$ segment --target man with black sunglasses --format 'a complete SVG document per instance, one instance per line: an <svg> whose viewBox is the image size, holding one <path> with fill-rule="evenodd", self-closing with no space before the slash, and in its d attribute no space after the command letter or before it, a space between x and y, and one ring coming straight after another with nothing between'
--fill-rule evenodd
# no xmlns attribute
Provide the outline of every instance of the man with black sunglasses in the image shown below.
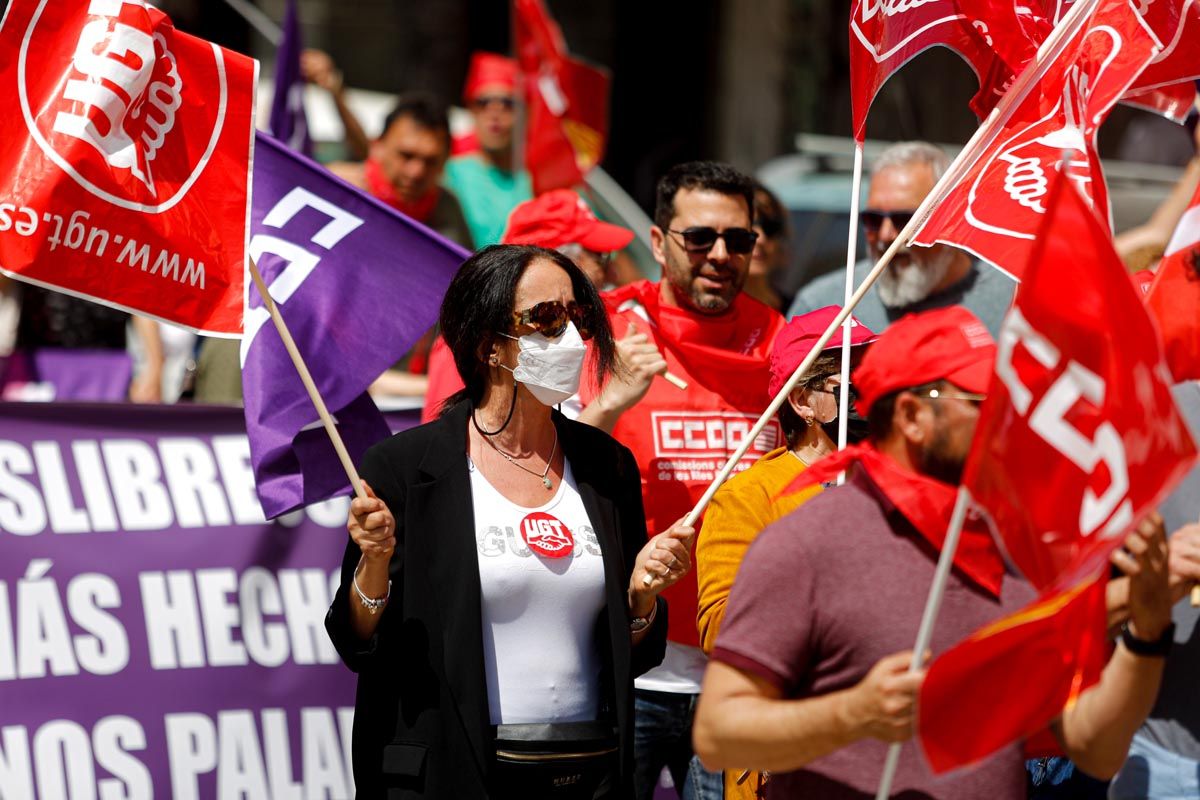
<svg viewBox="0 0 1200 800"><path fill-rule="evenodd" d="M971 257L967 252L945 245L903 247L853 312L872 330L881 331L906 314L955 305L963 305L981 319L992 335L997 335L1015 290L1015 282L994 268ZM948 166L950 160L940 148L925 142L913 141L893 144L875 158L868 196L860 217L867 244L868 257L855 266L855 286L860 285L883 252L889 248ZM788 312L789 318L844 302L845 272L839 269L816 278L799 291Z"/></svg>
<svg viewBox="0 0 1200 800"><path fill-rule="evenodd" d="M784 325L782 315L742 291L758 235L753 229L754 183L725 163L694 162L675 166L659 181L651 241L662 275L660 282L640 281L605 294L615 336L622 337L621 352L625 372L611 379L601 392L585 394L581 420L606 429L632 450L640 468L647 522L676 521L690 510L768 403L768 356L776 334ZM682 797L723 797L722 775L704 770L691 752L691 722L707 657L698 646L696 577L689 575L674 586L668 600L669 640L664 664L635 681L635 789L638 800L649 800L660 771L667 766ZM778 425L774 420L744 457L742 470L784 441ZM668 371L688 384L685 390L659 377Z"/></svg>
<svg viewBox="0 0 1200 800"><path fill-rule="evenodd" d="M454 156L447 164L445 182L459 198L476 248L500 242L510 212L519 204L533 197L529 172L515 168L513 148L516 113L516 85L517 65L514 60L492 53L478 52L473 55L464 91L464 101L473 118L477 149Z"/></svg>

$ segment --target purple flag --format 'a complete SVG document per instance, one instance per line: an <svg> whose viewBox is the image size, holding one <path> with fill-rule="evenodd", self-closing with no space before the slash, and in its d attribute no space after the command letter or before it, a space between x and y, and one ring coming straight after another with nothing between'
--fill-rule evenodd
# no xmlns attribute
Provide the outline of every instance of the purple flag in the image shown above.
<svg viewBox="0 0 1200 800"><path fill-rule="evenodd" d="M313 149L303 103L305 83L300 73L300 56L302 48L296 0L288 0L283 25L283 37L277 50L274 93L269 123L270 133L291 148L306 155L312 155Z"/></svg>
<svg viewBox="0 0 1200 800"><path fill-rule="evenodd" d="M332 175L326 169L260 132L255 153L250 252L273 296L356 463L368 446L388 435L387 425L366 391L375 379L398 360L434 323L447 285L469 252ZM349 491L349 483L312 404L252 281L247 280L248 296L241 352L246 425L261 504L268 518Z"/></svg>

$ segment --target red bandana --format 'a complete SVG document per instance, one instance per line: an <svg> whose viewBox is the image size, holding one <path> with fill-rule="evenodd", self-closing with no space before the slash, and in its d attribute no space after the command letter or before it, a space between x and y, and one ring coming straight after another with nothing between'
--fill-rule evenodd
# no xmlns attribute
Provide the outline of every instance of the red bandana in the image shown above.
<svg viewBox="0 0 1200 800"><path fill-rule="evenodd" d="M761 411L771 401L766 392L769 375L768 356L776 335L784 325L783 316L742 292L737 295L730 310L720 315L703 315L687 309L665 306L660 301L661 283L639 281L605 293L603 297L611 312L622 310L623 304L633 301L642 306L651 323L649 332L661 347L669 347L690 375L709 389L719 394L734 407L754 413ZM618 327L613 336L620 338L626 332Z"/></svg>
<svg viewBox="0 0 1200 800"><path fill-rule="evenodd" d="M859 464L884 495L927 541L940 551L957 497L956 488L941 481L907 470L869 444L864 442L824 457L802 472L780 495L791 494L817 484L836 480L837 475L855 463ZM983 519L968 513L954 559L954 565L980 586L995 596L999 596L1005 569L1002 556Z"/></svg>
<svg viewBox="0 0 1200 800"><path fill-rule="evenodd" d="M368 158L364 165L364 174L368 189L373 196L411 218L424 224L428 223L438 199L439 188L435 186L429 193L414 203L407 202L401 198L384 174L381 166L374 158Z"/></svg>

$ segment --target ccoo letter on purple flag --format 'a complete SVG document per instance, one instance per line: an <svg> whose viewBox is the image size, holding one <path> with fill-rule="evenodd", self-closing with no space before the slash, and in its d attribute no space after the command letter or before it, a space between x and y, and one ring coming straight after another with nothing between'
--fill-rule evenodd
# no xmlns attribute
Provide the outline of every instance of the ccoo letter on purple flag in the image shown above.
<svg viewBox="0 0 1200 800"><path fill-rule="evenodd" d="M446 287L468 252L330 174L327 170L260 132L255 153L250 251L355 462L369 446L388 435L388 428L366 390L375 379L407 352L434 323ZM246 426L261 505L268 518L349 491L349 482L313 406L253 283L249 281L241 355Z"/></svg>

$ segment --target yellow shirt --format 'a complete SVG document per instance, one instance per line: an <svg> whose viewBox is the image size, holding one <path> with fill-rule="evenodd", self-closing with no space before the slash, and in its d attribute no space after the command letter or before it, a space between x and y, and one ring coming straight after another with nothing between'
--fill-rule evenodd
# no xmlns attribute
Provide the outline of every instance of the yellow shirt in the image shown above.
<svg viewBox="0 0 1200 800"><path fill-rule="evenodd" d="M698 583L698 627L701 646L707 655L713 650L732 585L745 552L756 537L767 525L796 509L801 503L821 490L815 487L780 498L776 496L804 470L805 464L784 446L769 452L748 469L729 479L715 494L706 510L696 545L695 566ZM727 770L725 777L725 797L729 800L754 800L759 776L753 773L740 785L735 784L741 770Z"/></svg>

